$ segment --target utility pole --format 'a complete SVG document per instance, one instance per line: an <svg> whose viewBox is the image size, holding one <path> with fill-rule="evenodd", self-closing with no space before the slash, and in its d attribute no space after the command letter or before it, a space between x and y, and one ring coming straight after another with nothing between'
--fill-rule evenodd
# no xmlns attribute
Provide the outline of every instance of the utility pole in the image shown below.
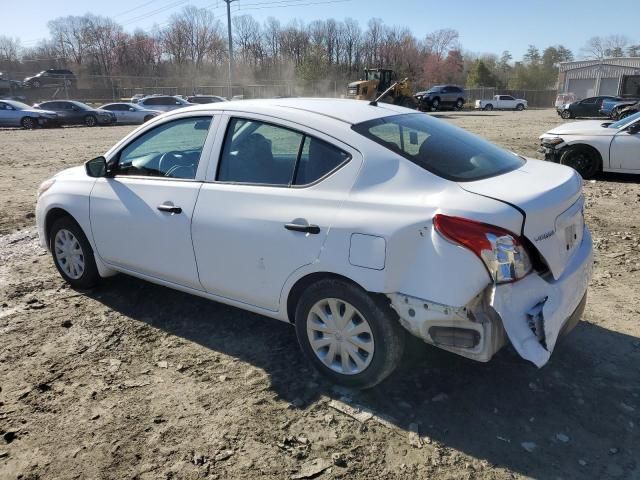
<svg viewBox="0 0 640 480"><path fill-rule="evenodd" d="M228 99L231 100L232 94L232 81L233 59L233 54L231 22L231 14L230 5L234 0L223 0L226 4L227 10L228 32L228 52L229 56L228 69Z"/></svg>

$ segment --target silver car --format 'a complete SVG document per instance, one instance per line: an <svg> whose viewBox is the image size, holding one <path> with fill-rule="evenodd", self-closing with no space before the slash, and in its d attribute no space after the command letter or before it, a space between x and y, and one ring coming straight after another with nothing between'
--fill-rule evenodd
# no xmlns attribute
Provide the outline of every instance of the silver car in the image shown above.
<svg viewBox="0 0 640 480"><path fill-rule="evenodd" d="M10 100L0 100L0 127L22 127L28 129L32 129L41 126L55 126L58 122L58 116L56 112L35 108L21 102Z"/></svg>
<svg viewBox="0 0 640 480"><path fill-rule="evenodd" d="M116 123L121 124L141 124L162 113L156 110L147 109L138 104L119 102L117 103L112 103L101 106L101 109L110 111L116 115Z"/></svg>
<svg viewBox="0 0 640 480"><path fill-rule="evenodd" d="M182 98L176 96L154 95L139 100L137 104L143 108L164 112L193 105Z"/></svg>

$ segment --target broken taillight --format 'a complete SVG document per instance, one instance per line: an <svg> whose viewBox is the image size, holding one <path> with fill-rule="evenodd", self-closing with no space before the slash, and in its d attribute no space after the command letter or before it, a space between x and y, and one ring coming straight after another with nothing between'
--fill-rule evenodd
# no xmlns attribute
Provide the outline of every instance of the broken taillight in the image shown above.
<svg viewBox="0 0 640 480"><path fill-rule="evenodd" d="M509 231L500 227L463 218L437 214L434 218L435 229L447 239L470 250L482 260L492 280L496 283L504 283L513 282L526 276L532 269L531 261L523 242L520 237Z"/></svg>

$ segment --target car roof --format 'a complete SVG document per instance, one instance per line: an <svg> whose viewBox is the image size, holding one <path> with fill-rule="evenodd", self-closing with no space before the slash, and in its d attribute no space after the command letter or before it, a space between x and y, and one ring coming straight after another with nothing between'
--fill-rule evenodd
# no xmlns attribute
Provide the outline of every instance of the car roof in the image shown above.
<svg viewBox="0 0 640 480"><path fill-rule="evenodd" d="M370 105L370 101L364 101L349 99L308 98L289 98L285 99L267 99L245 100L234 102L223 102L190 106L180 111L219 110L263 114L299 123L306 123L311 115L328 118L349 124L356 124L377 118L406 113L413 113L409 109L381 102L374 106Z"/></svg>

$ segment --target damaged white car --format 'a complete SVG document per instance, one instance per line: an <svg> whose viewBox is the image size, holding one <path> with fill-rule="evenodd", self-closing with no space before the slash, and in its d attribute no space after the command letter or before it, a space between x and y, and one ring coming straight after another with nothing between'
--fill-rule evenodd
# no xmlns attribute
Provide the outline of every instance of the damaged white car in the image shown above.
<svg viewBox="0 0 640 480"><path fill-rule="evenodd" d="M351 100L281 99L200 105L178 110L155 118L128 135L104 155L43 182L39 190L37 221L41 244L50 250L60 275L75 288L91 288L103 277L120 272L295 324L300 345L313 364L333 381L357 388L372 387L391 373L401 358L406 330L434 346L486 363L507 342L538 367L546 364L560 336L573 328L583 313L592 266L592 241L584 222L580 177L569 167L520 157L438 119L400 107Z"/></svg>

